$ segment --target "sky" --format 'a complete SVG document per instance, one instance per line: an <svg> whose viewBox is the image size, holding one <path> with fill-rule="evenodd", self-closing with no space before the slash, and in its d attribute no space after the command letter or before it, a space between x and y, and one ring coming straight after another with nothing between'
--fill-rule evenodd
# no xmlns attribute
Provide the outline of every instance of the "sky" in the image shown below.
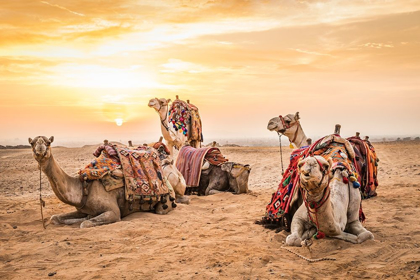
<svg viewBox="0 0 420 280"><path fill-rule="evenodd" d="M26 144L29 137L54 135L57 144L87 142L98 143L105 139L120 141L157 140L161 134L158 114L146 104L153 97L189 100L199 108L203 126L204 142L230 138L277 138L276 134L265 129L270 118L300 111L302 126L307 136L314 138L332 133L337 122L342 125L342 136L351 136L358 130L362 136L420 136L420 1L402 0L242 0L143 0L106 0L96 1L66 0L15 0L0 2L0 144ZM115 119L122 119L122 125L118 126Z"/></svg>

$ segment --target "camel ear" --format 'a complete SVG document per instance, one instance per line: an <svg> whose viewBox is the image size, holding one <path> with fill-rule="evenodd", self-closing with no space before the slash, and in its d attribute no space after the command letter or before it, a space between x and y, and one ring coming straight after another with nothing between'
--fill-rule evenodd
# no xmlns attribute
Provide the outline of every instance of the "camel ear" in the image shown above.
<svg viewBox="0 0 420 280"><path fill-rule="evenodd" d="M300 168L304 165L305 161L301 158L301 160L300 158L297 165L299 170L300 170Z"/></svg>
<svg viewBox="0 0 420 280"><path fill-rule="evenodd" d="M300 119L299 112L296 112L295 117L294 117L296 121Z"/></svg>
<svg viewBox="0 0 420 280"><path fill-rule="evenodd" d="M331 157L330 159L329 157L327 162L323 162L323 166L324 170L330 170L328 169L332 166L332 162Z"/></svg>
<svg viewBox="0 0 420 280"><path fill-rule="evenodd" d="M49 140L51 144L54 140L54 136L51 136L49 139Z"/></svg>
<svg viewBox="0 0 420 280"><path fill-rule="evenodd" d="M171 102L171 99L169 99L168 98L167 103Z"/></svg>
<svg viewBox="0 0 420 280"><path fill-rule="evenodd" d="M32 144L33 139L32 138L28 138L29 145L30 144Z"/></svg>
<svg viewBox="0 0 420 280"><path fill-rule="evenodd" d="M333 162L331 158L328 158L328 164L327 168L331 169L333 165Z"/></svg>

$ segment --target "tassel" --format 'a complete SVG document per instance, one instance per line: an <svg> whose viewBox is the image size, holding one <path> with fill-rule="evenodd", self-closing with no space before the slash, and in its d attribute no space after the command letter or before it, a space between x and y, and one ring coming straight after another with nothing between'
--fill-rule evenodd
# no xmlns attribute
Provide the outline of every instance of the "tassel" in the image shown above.
<svg viewBox="0 0 420 280"><path fill-rule="evenodd" d="M289 146L291 150L292 149L294 148L294 147L292 143L290 142Z"/></svg>
<svg viewBox="0 0 420 280"><path fill-rule="evenodd" d="M360 188L360 183L358 181L354 181L353 183L353 187L356 188Z"/></svg>
<svg viewBox="0 0 420 280"><path fill-rule="evenodd" d="M313 238L316 239L321 239L325 238L326 235L322 231L318 231L317 233L313 235Z"/></svg>
<svg viewBox="0 0 420 280"><path fill-rule="evenodd" d="M172 202L172 208L176 208L177 206L178 205L174 202Z"/></svg>
<svg viewBox="0 0 420 280"><path fill-rule="evenodd" d="M353 175L349 177L350 181L353 182L357 181L357 178Z"/></svg>
<svg viewBox="0 0 420 280"><path fill-rule="evenodd" d="M347 177L343 177L343 181L346 185L347 183L348 185L349 181Z"/></svg>

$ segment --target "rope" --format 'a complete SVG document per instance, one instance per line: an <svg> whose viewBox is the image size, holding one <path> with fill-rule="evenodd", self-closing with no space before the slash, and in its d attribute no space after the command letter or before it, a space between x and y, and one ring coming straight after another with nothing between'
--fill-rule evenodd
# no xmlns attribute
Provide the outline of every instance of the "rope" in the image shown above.
<svg viewBox="0 0 420 280"><path fill-rule="evenodd" d="M337 260L334 258L326 257L314 259L307 258L295 252L290 249L283 246L280 247L290 252L291 253L292 253L301 258L309 262L314 262L325 261L329 260L333 261Z"/></svg>
<svg viewBox="0 0 420 280"><path fill-rule="evenodd" d="M284 175L283 159L282 155L282 151L281 138L282 134L278 132L279 137L279 141L280 151L281 162L282 176Z"/></svg>
<svg viewBox="0 0 420 280"><path fill-rule="evenodd" d="M44 230L45 228L46 230L46 225L44 220L43 211L43 207L45 207L45 202L42 198L42 184L41 171L41 167L39 164L40 176L40 185L39 189L40 195L39 193L40 205L41 217Z"/></svg>

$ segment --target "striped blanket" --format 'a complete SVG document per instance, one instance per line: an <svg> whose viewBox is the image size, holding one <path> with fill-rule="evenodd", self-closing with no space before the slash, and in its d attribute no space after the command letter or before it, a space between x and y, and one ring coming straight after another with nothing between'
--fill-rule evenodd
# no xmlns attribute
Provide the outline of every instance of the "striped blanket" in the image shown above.
<svg viewBox="0 0 420 280"><path fill-rule="evenodd" d="M220 152L219 148L204 147L206 148L199 148L197 149L190 146L183 146L178 155L176 163L176 167L181 173L185 179L187 187L195 187L199 186L202 165L205 158L207 154L212 155L216 151ZM214 165L221 165L219 164L213 164L217 162L213 160L211 163ZM219 155L217 158L222 161ZM223 158L223 162L228 160Z"/></svg>

